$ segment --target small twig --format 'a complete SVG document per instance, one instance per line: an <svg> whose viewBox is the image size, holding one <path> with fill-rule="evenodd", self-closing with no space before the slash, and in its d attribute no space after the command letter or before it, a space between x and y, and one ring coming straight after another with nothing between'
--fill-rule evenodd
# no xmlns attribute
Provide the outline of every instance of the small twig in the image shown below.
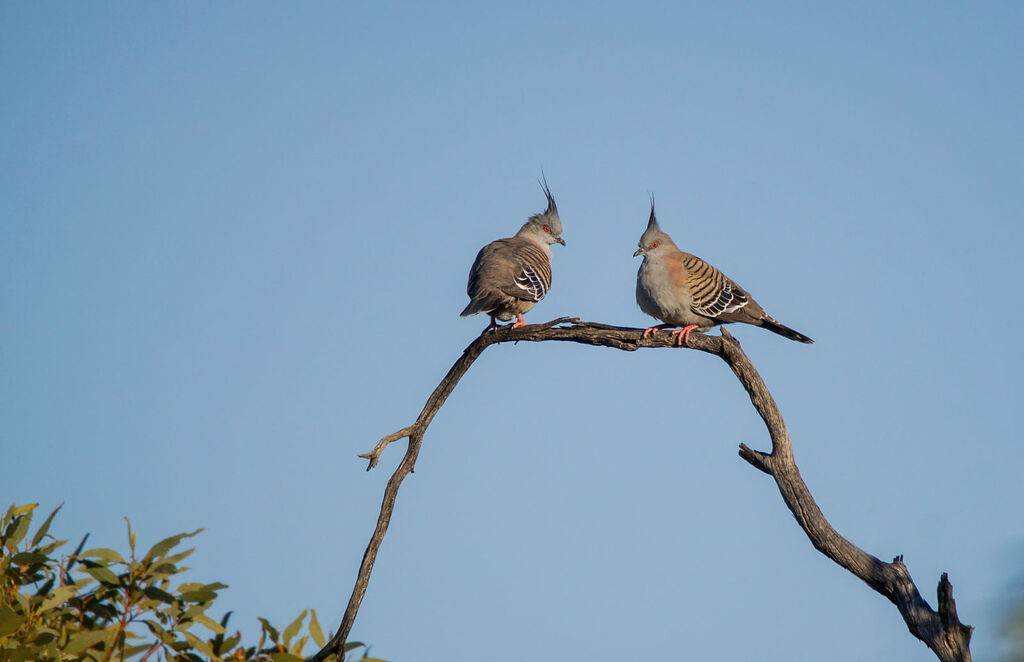
<svg viewBox="0 0 1024 662"><path fill-rule="evenodd" d="M944 662L970 662L969 642L972 628L959 623L951 587L944 573L939 585L939 612L932 610L920 595L900 557L888 564L858 548L835 531L822 514L797 469L788 432L778 408L762 379L735 339L724 328L720 337L691 333L688 348L716 355L726 362L742 384L767 428L772 442L771 454L753 450L744 444L740 445L739 455L754 467L774 478L784 501L816 549L858 577L897 606L912 634L923 642ZM382 438L372 450L359 456L369 460L368 470L376 466L383 451L392 442L405 437L410 438L406 453L388 482L376 527L365 552L350 599L337 632L320 651L310 658L310 662L321 662L332 654L342 660L344 646L364 595L378 550L388 527L400 484L413 470L427 427L467 370L489 345L507 342L564 341L634 351L642 347L674 347L674 339L669 333L656 333L643 339L641 329L582 322L577 318L562 317L546 323L513 328L509 325L482 334L467 347L432 393L413 424Z"/></svg>
<svg viewBox="0 0 1024 662"><path fill-rule="evenodd" d="M138 662L145 662L157 651L164 645L162 641L158 641L152 645L143 657Z"/></svg>
<svg viewBox="0 0 1024 662"><path fill-rule="evenodd" d="M753 450L741 443L739 447L739 455L755 468L767 474L771 475L772 473L768 466L768 462L770 461L771 455L759 451Z"/></svg>
<svg viewBox="0 0 1024 662"><path fill-rule="evenodd" d="M382 438L374 448L369 452L358 455L358 457L369 459L367 470L368 471L376 466L379 460L380 455L389 444L402 438L410 436L414 430L415 426L410 426L397 431Z"/></svg>

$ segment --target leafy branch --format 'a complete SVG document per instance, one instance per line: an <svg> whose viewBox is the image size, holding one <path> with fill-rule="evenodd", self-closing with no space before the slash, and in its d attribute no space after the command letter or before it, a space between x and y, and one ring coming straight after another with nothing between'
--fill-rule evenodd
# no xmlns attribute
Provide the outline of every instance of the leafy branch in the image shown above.
<svg viewBox="0 0 1024 662"><path fill-rule="evenodd" d="M310 640L321 649L327 642L314 610L306 610L281 631L262 618L259 644L245 646L240 633L228 634L229 611L218 622L207 614L224 583L173 582L189 568L180 565L195 549L178 549L183 541L200 533L201 529L164 538L140 557L136 554L136 533L128 522L129 558L110 548L85 549L86 535L71 555L62 558L55 553L68 541L54 539L48 532L59 507L52 512L29 540L28 536L36 503L20 506L11 505L0 520L0 659L11 662L88 660L94 662L126 661L146 662L161 653L164 660L188 662L217 661L302 662L303 649ZM334 659L343 660L345 653L366 647L357 641L340 648Z"/></svg>

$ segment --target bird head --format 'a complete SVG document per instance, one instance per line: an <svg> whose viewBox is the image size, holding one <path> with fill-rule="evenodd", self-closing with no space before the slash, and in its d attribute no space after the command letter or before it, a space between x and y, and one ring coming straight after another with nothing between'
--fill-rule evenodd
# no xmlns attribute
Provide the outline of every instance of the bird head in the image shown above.
<svg viewBox="0 0 1024 662"><path fill-rule="evenodd" d="M633 253L634 257L638 255L644 255L644 256L661 254L665 249L676 246L671 238L665 233L661 229L658 224L655 213L653 195L651 201L651 208L648 225L641 237L638 244L639 248Z"/></svg>
<svg viewBox="0 0 1024 662"><path fill-rule="evenodd" d="M544 212L531 216L518 232L517 236L526 236L544 245L549 245L558 243L564 246L565 242L562 238L562 226L555 201L552 196L544 177L540 183L547 199L547 207Z"/></svg>

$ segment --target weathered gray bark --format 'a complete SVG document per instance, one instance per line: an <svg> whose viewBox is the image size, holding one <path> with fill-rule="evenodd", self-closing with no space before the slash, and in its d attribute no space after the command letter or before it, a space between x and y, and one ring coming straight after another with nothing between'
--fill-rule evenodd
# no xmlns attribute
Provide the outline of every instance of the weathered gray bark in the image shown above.
<svg viewBox="0 0 1024 662"><path fill-rule="evenodd" d="M692 333L688 347L716 355L726 362L747 391L755 408L767 427L772 443L771 453L765 453L740 445L739 455L753 466L774 478L784 501L816 549L862 580L893 603L901 613L910 633L922 641L944 662L970 662L969 642L973 628L960 623L947 574L943 573L938 584L938 611L934 611L922 597L900 556L888 564L865 552L838 534L824 517L802 479L795 463L788 431L776 404L760 376L735 339L724 328L721 337ZM493 344L521 341L566 341L631 351L644 347L673 347L673 338L666 332L642 339L642 330L581 322L574 318L560 318L544 324L528 325L513 329L507 326L480 336L467 347L430 396L416 421L411 425L385 437L369 452L360 456L369 459L368 470L376 466L383 451L392 442L408 436L409 442L405 455L387 484L377 524L363 558L352 594L338 630L323 649L310 658L310 662L321 662L331 655L340 656L366 590L376 555L387 529L401 482L413 470L426 428L467 370L486 348Z"/></svg>

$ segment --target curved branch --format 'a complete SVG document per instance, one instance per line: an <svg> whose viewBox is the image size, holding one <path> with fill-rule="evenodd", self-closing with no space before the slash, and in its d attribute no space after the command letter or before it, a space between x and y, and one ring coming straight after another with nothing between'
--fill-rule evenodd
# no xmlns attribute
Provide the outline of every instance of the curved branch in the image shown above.
<svg viewBox="0 0 1024 662"><path fill-rule="evenodd" d="M692 333L687 347L719 356L739 379L768 430L773 447L770 453L753 450L741 443L739 455L757 469L772 476L787 506L816 549L856 576L893 603L901 613L911 634L926 644L942 662L970 662L969 642L973 628L959 622L948 576L943 572L938 587L938 612L931 609L918 590L900 556L888 564L867 553L837 533L818 508L795 463L789 433L774 399L737 340L723 328L721 337ZM387 484L377 525L365 552L351 597L337 632L321 650L310 658L310 662L321 662L333 654L342 659L344 646L363 598L380 544L386 533L401 482L413 470L427 427L467 370L488 346L508 342L564 341L634 351L642 347L674 347L674 338L665 332L643 339L641 329L623 328L565 317L545 323L514 328L507 326L480 335L464 351L432 393L414 423L382 438L372 450L359 456L369 460L367 470L374 468L389 443L408 437L407 451Z"/></svg>

